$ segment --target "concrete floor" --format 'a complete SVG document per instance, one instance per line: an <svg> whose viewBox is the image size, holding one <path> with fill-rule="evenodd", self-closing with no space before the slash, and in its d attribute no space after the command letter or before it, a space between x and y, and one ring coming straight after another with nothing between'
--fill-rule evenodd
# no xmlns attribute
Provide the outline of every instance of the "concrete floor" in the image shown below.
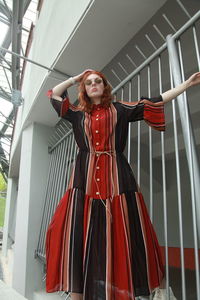
<svg viewBox="0 0 200 300"><path fill-rule="evenodd" d="M22 296L13 289L7 285L1 280L0 281L0 299L3 300L28 300Z"/></svg>
<svg viewBox="0 0 200 300"><path fill-rule="evenodd" d="M1 280L5 279L3 277L3 271L1 263L0 264L0 280Z"/></svg>

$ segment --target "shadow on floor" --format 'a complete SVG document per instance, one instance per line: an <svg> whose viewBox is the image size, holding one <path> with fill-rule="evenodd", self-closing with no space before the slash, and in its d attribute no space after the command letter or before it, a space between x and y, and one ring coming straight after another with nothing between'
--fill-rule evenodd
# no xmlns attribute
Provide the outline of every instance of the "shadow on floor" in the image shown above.
<svg viewBox="0 0 200 300"><path fill-rule="evenodd" d="M170 267L169 272L169 276L170 286L172 287L175 297L176 295L177 300L181 300L182 298L182 286L181 269L179 268ZM195 271L193 270L186 269L185 272L186 292L186 296L187 300L197 300L196 287L196 278Z"/></svg>

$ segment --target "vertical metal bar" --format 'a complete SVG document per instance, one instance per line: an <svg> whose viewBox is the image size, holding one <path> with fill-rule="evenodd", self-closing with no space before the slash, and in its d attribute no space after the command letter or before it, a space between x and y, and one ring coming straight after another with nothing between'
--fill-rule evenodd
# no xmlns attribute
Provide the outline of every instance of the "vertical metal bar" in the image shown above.
<svg viewBox="0 0 200 300"><path fill-rule="evenodd" d="M131 57L127 54L126 55L126 56L134 67L137 68L137 66Z"/></svg>
<svg viewBox="0 0 200 300"><path fill-rule="evenodd" d="M58 149L59 147L58 160L59 158L58 163L58 175L57 173L58 178L56 188L56 194L57 204L60 199L60 186L62 175L62 163L63 165L62 158L64 148L63 147L63 143L61 143L60 145L59 143Z"/></svg>
<svg viewBox="0 0 200 300"><path fill-rule="evenodd" d="M72 166L71 171L72 174L72 169L74 168L75 164L76 153L77 149L77 145L73 134L73 151L72 155L73 155L72 161L72 165L70 166Z"/></svg>
<svg viewBox="0 0 200 300"><path fill-rule="evenodd" d="M128 74L128 73L121 63L119 61L118 64L124 72L127 76Z"/></svg>
<svg viewBox="0 0 200 300"><path fill-rule="evenodd" d="M49 222L52 213L53 207L54 206L53 203L53 195L54 177L56 165L56 157L55 153L56 152L52 153L52 169L50 181L51 185L50 184L49 199L48 214L48 220Z"/></svg>
<svg viewBox="0 0 200 300"><path fill-rule="evenodd" d="M172 100L172 107L173 119L174 135L175 149L176 167L177 187L178 201L178 205L179 225L180 245L181 261L181 269L182 289L182 300L186 300L186 292L185 273L184 252L183 233L183 229L182 210L182 201L181 188L180 169L180 165L179 163L180 161L179 157L178 142L177 124L176 119L176 113L175 100ZM171 68L171 64L169 63L170 72L170 76L171 88L173 88L173 81Z"/></svg>
<svg viewBox="0 0 200 300"><path fill-rule="evenodd" d="M55 171L56 172L55 175L54 182L55 180L54 188L54 192L53 199L52 199L54 206L53 204L53 208L52 215L53 215L55 211L58 204L59 199L58 196L58 188L60 177L59 171L61 160L60 153L61 155L61 144L59 144L55 150L57 150L56 153L57 160Z"/></svg>
<svg viewBox="0 0 200 300"><path fill-rule="evenodd" d="M49 224L52 210L53 204L53 202L52 191L53 193L52 184L54 178L54 174L56 159L55 155L51 155L51 170L49 178L49 182L50 182L48 193L46 199L47 203L47 207L45 217L44 223L45 233L46 235L46 230ZM43 250L44 248L45 238L45 234L44 236L43 243ZM45 255L45 252L43 252L43 255Z"/></svg>
<svg viewBox="0 0 200 300"><path fill-rule="evenodd" d="M130 157L131 141L131 124L129 121L128 130L128 157L127 159L130 164ZM129 102L131 102L132 98L132 81L129 81Z"/></svg>
<svg viewBox="0 0 200 300"><path fill-rule="evenodd" d="M152 223L153 221L153 159L152 142L152 129L153 128L149 127L149 171L150 179L149 183L150 187L149 186L150 194L150 216ZM150 66L149 64L147 69L148 79L148 97L152 96L151 95L151 91L150 84L151 86L150 79Z"/></svg>
<svg viewBox="0 0 200 300"><path fill-rule="evenodd" d="M157 26L154 24L153 25L154 28L162 39L164 41L165 41L165 37L164 36Z"/></svg>
<svg viewBox="0 0 200 300"><path fill-rule="evenodd" d="M69 181L70 165L70 158L71 148L69 145L68 149L69 149L67 157L66 166L67 171L66 174L66 184L65 188L66 190L66 185L67 187ZM68 137L69 142L68 142L70 146L72 142L72 137L71 133Z"/></svg>
<svg viewBox="0 0 200 300"><path fill-rule="evenodd" d="M68 184L69 185L71 170L71 162L72 150L73 140L73 136L71 133L69 137L68 136L69 140L69 150L68 154L67 167L67 172L66 183L67 185L65 189L67 189Z"/></svg>
<svg viewBox="0 0 200 300"><path fill-rule="evenodd" d="M172 23L169 19L165 14L162 14L163 17L171 28L175 33L177 31L175 27L174 27Z"/></svg>
<svg viewBox="0 0 200 300"><path fill-rule="evenodd" d="M67 164L66 160L68 151L68 137L67 137L62 141L63 145L64 149L65 149L64 153L63 162L63 168L62 179L62 183L60 189L60 191L61 195L65 195L64 194L66 191L67 190L62 187L65 187L66 175L66 168L67 170L66 166Z"/></svg>
<svg viewBox="0 0 200 300"><path fill-rule="evenodd" d="M137 180L139 187L140 185L140 176L141 160L141 123L140 121L136 122L138 123L137 133L138 143L138 147L137 151L138 149L137 166ZM140 84L140 72L137 77L138 79L138 99L140 99L141 95L140 86L141 82Z"/></svg>
<svg viewBox="0 0 200 300"><path fill-rule="evenodd" d="M165 155L165 149L164 132L161 132L161 145L162 165L162 169L163 189L163 204L164 224L164 230L165 248L165 252L166 272L166 284L167 300L171 300L169 298L169 267L168 248L168 235L167 216L167 205L166 186L166 174ZM158 59L158 67L159 83L159 87L160 95L162 92L162 79L161 62L161 58L159 54Z"/></svg>
<svg viewBox="0 0 200 300"><path fill-rule="evenodd" d="M65 191L67 186L66 180L67 170L67 164L69 152L69 147L70 149L69 144L70 146L69 141L69 134L64 141L65 146L66 150L66 152L64 160L64 166L65 166L64 170L63 179L62 189L62 193L63 195Z"/></svg>
<svg viewBox="0 0 200 300"><path fill-rule="evenodd" d="M73 140L73 136L71 133L70 138L70 146L71 144L70 149L69 162L69 166L67 176L67 183L69 182L70 174L71 176L72 161L73 148L74 144Z"/></svg>
<svg viewBox="0 0 200 300"><path fill-rule="evenodd" d="M120 82L121 82L121 79L113 69L111 69L111 71Z"/></svg>
<svg viewBox="0 0 200 300"><path fill-rule="evenodd" d="M47 196L50 185L50 174L52 170L52 159L50 159L50 162L48 171L47 182L45 190L45 197L44 201L43 212L41 221L41 225L40 229L39 238L37 249L37 250L41 252L43 248L43 242L45 238L44 236L45 234L45 221L47 218Z"/></svg>
<svg viewBox="0 0 200 300"><path fill-rule="evenodd" d="M194 24L192 28L193 30L193 35L195 47L196 55L197 57L198 69L200 72L200 53L199 49L197 36L196 32L196 28Z"/></svg>
<svg viewBox="0 0 200 300"><path fill-rule="evenodd" d="M66 166L66 157L67 149L66 144L66 140L65 138L62 142L63 148L62 154L63 153L61 161L62 162L61 165L61 177L59 191L60 191L59 196L60 199L62 197L64 193L62 192L62 188L64 184L64 177Z"/></svg>
<svg viewBox="0 0 200 300"><path fill-rule="evenodd" d="M164 143L164 134L165 133L161 132L161 142L162 160L162 168L163 186L163 200L164 218L164 227L165 245L165 252L166 270L166 286L167 296L167 300L170 300L169 295L169 268L168 249L168 236L167 217L167 208L166 189L166 173L165 162Z"/></svg>
<svg viewBox="0 0 200 300"><path fill-rule="evenodd" d="M185 7L180 0L176 0L176 1L179 5L183 11L187 16L190 20L191 16Z"/></svg>
<svg viewBox="0 0 200 300"><path fill-rule="evenodd" d="M124 87L122 87L121 90L121 99L123 102L124 98Z"/></svg>
<svg viewBox="0 0 200 300"><path fill-rule="evenodd" d="M197 161L194 160L196 152L194 137L193 132L192 125L190 120L189 109L187 102L186 93L183 94L184 99L185 109L185 114L186 120L185 118L187 128L188 140L189 145L188 149L189 167L190 171L191 193L192 206L193 224L194 246L195 257L196 275L197 298L200 299L200 279L199 266L198 243L198 235L197 226L198 226L197 219L199 222L199 227L200 225L200 211L197 210L198 206L200 208L199 198L200 186L200 176L199 169L199 164L195 166L195 163L198 163L198 158ZM181 45L180 40L178 40L178 48L180 60L180 63L182 79L185 80L184 75L183 61ZM199 174L199 181L197 182L198 186L195 186L196 182L195 183L196 175L198 176ZM199 228L199 241L200 239L200 226ZM193 135L193 139L192 141L192 137ZM195 191L195 187L197 188ZM198 189L199 186L199 191Z"/></svg>
<svg viewBox="0 0 200 300"><path fill-rule="evenodd" d="M61 144L59 144L57 148L57 159L56 170L56 174L54 180L55 181L54 188L54 197L55 201L53 200L54 203L52 215L55 212L57 204L58 204L58 188L60 177L59 171L61 159L60 157L61 149Z"/></svg>
<svg viewBox="0 0 200 300"><path fill-rule="evenodd" d="M74 135L72 135L72 141L73 139L72 146L72 154L71 158L70 173L70 178L71 176L74 165L74 154L76 150L76 143L74 137Z"/></svg>
<svg viewBox="0 0 200 300"><path fill-rule="evenodd" d="M195 254L196 276L197 294L197 298L200 299L200 290L199 273L198 252L198 248L197 225L199 230L200 235L200 211L198 211L200 204L198 200L200 189L200 180L199 165L195 146L194 137L188 111L188 106L184 95L180 95L176 98L178 98L178 104L181 121L182 126L187 158L189 169L190 180L191 186L192 210L193 214L193 220L194 242ZM167 38L167 43L169 54L175 85L181 84L181 72L178 61L178 56L175 45L175 41L170 34ZM181 67L183 71L182 56L180 50L179 51L181 62ZM198 224L197 220L196 213L198 214ZM180 48L180 42L179 44L179 50Z"/></svg>

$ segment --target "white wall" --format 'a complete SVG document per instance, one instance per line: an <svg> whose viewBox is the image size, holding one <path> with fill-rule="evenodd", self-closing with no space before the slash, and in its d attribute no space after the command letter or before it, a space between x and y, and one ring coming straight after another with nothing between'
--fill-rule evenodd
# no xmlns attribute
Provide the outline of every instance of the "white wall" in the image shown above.
<svg viewBox="0 0 200 300"><path fill-rule="evenodd" d="M72 33L88 6L91 0L67 0L69 1L61 0L59 1L51 0L50 6L48 1L44 1L42 9L39 18L36 23L36 26L34 30L34 36L29 55L29 58L50 68L53 65L63 49L72 37ZM25 100L23 106L19 110L17 121L15 128L15 133L13 141L11 156L12 156L19 138L21 129L24 123L25 119L29 117L30 112L37 95L40 91L40 89L48 72L47 70L33 64L27 62L25 74L22 89L22 95Z"/></svg>
<svg viewBox="0 0 200 300"><path fill-rule="evenodd" d="M41 288L42 284L42 266L38 260L34 258L34 252L37 247L38 238L40 229L44 200L48 169L49 165L48 142L48 138L51 133L52 129L40 124L32 124L24 130L22 136L22 142L20 168L19 179L19 189L18 191L16 225L15 236L14 253L13 276L12 286L20 293L27 298L32 299L34 291Z"/></svg>
<svg viewBox="0 0 200 300"><path fill-rule="evenodd" d="M4 224L3 237L3 246L2 248L3 254L5 257L7 253L7 249L10 248L10 247L12 243L12 239L14 239L14 234L13 229L15 225L15 218L16 214L15 213L17 197L17 182L18 182L17 178L8 178L7 192L7 196L5 214ZM13 237L12 238L11 240L9 236Z"/></svg>
<svg viewBox="0 0 200 300"><path fill-rule="evenodd" d="M87 0L67 0L69 1L62 0L58 1L52 0L50 6L48 1L44 1L42 9L34 31L34 38L29 57L35 61L40 62L44 65L50 68L53 64L71 38L73 31L86 8L91 1ZM27 64L23 87L23 94L26 100L24 107L23 118L25 118L29 111L47 73L47 70L43 69L31 64Z"/></svg>

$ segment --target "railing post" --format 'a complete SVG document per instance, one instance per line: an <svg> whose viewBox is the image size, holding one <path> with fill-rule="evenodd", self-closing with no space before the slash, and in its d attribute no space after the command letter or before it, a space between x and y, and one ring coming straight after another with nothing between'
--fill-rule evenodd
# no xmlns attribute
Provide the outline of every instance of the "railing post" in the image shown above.
<svg viewBox="0 0 200 300"><path fill-rule="evenodd" d="M183 94L182 94L177 97L177 100L179 111L183 133L184 143L185 143L186 153L188 164L190 175L191 184L194 184L195 200L196 212L197 218L198 236L200 241L200 203L199 199L200 191L200 171L194 135L191 121L190 116L187 100L185 98ZM172 68L172 73L175 86L176 86L182 83L180 67L175 42L172 35L167 35L167 43L169 58Z"/></svg>
<svg viewBox="0 0 200 300"><path fill-rule="evenodd" d="M194 135L186 96L185 94L180 94L177 98L178 107L179 111L184 140L189 171L191 190L193 222L194 242L196 273L197 292L197 296L200 297L199 276L199 270L198 247L198 238L200 242L200 203L199 199L200 191L200 176L199 163L196 148ZM172 35L168 35L166 41L169 55L169 59L172 70L173 81L175 86L176 86L182 83L181 68L179 62L178 55L176 47L175 40Z"/></svg>

